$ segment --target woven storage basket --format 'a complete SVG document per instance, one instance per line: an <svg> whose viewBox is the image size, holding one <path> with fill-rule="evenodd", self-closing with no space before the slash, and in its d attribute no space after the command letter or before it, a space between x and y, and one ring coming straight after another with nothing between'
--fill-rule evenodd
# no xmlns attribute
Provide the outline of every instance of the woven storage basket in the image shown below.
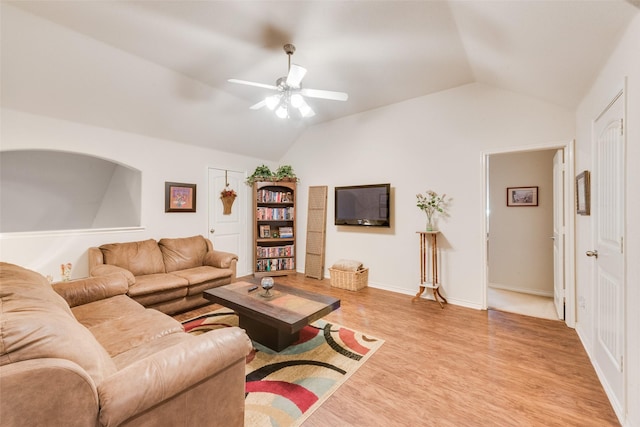
<svg viewBox="0 0 640 427"><path fill-rule="evenodd" d="M345 271L332 268L329 268L330 274L330 283L332 287L356 291L367 286L368 280L368 268L363 268L357 271Z"/></svg>

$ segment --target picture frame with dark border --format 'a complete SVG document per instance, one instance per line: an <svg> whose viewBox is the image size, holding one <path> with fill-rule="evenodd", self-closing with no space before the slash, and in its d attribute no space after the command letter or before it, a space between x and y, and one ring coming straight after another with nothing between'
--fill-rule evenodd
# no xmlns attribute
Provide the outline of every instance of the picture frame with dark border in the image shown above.
<svg viewBox="0 0 640 427"><path fill-rule="evenodd" d="M576 176L576 211L578 215L590 216L590 173L587 169Z"/></svg>
<svg viewBox="0 0 640 427"><path fill-rule="evenodd" d="M196 184L181 183L173 182L165 182L165 212L196 212L196 201L197 189Z"/></svg>
<svg viewBox="0 0 640 427"><path fill-rule="evenodd" d="M528 186L524 187L507 187L507 207L531 207L538 206L538 186Z"/></svg>

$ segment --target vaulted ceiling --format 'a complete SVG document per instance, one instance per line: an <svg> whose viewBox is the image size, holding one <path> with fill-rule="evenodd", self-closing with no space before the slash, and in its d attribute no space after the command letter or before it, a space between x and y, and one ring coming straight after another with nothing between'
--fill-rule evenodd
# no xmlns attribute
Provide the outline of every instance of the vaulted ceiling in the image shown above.
<svg viewBox="0 0 640 427"><path fill-rule="evenodd" d="M531 96L570 109L575 108L615 46L623 30L638 12L638 6L624 0L566 1L511 0L507 1L80 1L2 1L16 10L8 15L3 9L3 106L268 159L278 160L307 126L475 82ZM309 119L279 119L266 109L255 111L248 108L269 94L267 90L228 83L229 77L271 84L287 73L287 57L281 46L292 42L297 49L291 61L308 69L303 87L348 92L348 102L308 99L317 116ZM103 86L98 79L88 91L76 87L78 78L53 76L58 62L74 61L73 56L90 58L96 50L111 51L115 49L123 59L133 56L137 62L146 61L149 80L156 69L177 77L164 88L156 83L145 91L140 69L131 69L131 79L138 79L136 91L126 90L125 83ZM50 21L85 38L101 49L63 51L67 54L48 58L48 66L29 77L45 83L34 89L23 74L28 65L24 52L45 57L48 33L29 33L15 18L24 12L42 22ZM131 105L145 109L138 121L131 120ZM114 70L111 79L126 80L126 70ZM44 106L43 97L56 97L56 108ZM37 48L27 40L41 37ZM154 96L166 91L162 103Z"/></svg>

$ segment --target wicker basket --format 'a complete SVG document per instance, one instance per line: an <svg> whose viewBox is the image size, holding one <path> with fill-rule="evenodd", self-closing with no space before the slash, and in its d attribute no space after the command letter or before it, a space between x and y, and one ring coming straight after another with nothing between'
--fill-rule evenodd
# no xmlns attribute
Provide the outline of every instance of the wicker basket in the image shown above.
<svg viewBox="0 0 640 427"><path fill-rule="evenodd" d="M357 271L345 271L332 268L329 268L330 274L330 282L331 286L352 291L357 291L367 286L368 280L368 268L363 268Z"/></svg>

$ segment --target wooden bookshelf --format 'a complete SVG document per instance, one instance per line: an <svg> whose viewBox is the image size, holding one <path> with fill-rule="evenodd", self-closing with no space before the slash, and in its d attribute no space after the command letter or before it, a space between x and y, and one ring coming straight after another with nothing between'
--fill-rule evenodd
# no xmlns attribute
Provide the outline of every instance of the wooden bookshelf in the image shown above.
<svg viewBox="0 0 640 427"><path fill-rule="evenodd" d="M280 276L295 273L296 269L295 225L296 183L291 181L262 181L254 183L253 191L254 207L254 277L273 276Z"/></svg>

